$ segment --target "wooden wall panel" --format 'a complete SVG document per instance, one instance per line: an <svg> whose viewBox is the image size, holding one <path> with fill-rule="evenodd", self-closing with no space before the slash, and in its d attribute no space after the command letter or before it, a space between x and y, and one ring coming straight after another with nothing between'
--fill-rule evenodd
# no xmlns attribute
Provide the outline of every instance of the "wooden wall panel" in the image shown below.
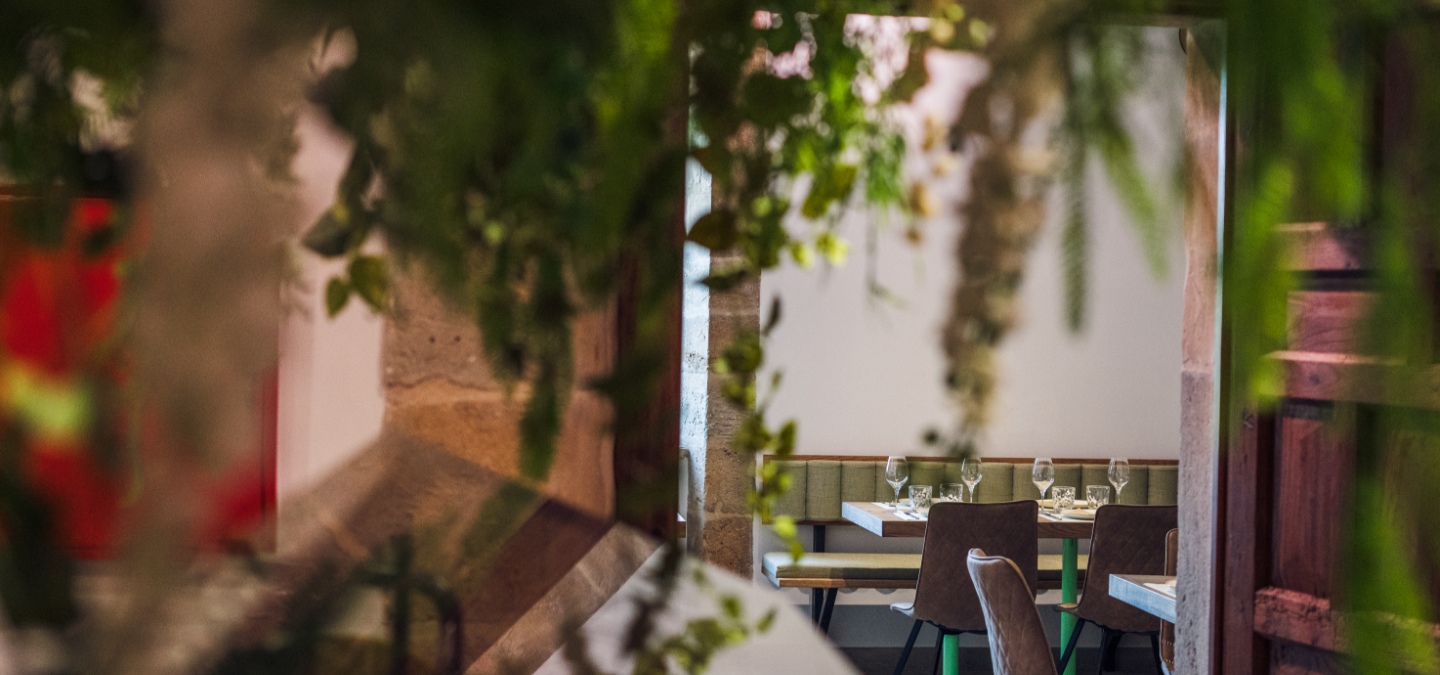
<svg viewBox="0 0 1440 675"><path fill-rule="evenodd" d="M1351 446L1335 429L1333 405L1322 402L1298 401L1285 404L1280 418L1276 460L1272 584L1323 598L1332 598L1340 537L1340 507L1347 499L1343 476L1351 463Z"/></svg>
<svg viewBox="0 0 1440 675"><path fill-rule="evenodd" d="M1364 353L1356 333L1370 306L1371 294L1359 291L1298 291L1290 294L1287 331L1289 349L1295 351L1333 353Z"/></svg>

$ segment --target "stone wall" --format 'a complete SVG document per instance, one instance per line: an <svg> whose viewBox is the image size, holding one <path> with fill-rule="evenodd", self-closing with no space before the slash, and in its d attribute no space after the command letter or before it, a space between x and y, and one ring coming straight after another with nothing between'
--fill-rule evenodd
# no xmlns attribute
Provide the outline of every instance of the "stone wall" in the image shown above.
<svg viewBox="0 0 1440 675"><path fill-rule="evenodd" d="M686 507L689 535L686 542L691 553L708 562L747 578L751 578L754 520L746 501L746 495L753 482L751 457L733 449L733 435L744 414L720 395L721 377L711 373L706 411L706 446L703 452L692 453L690 494ZM755 279L727 292L712 292L709 296L709 359L713 363L738 334L759 329L759 280ZM722 269L736 263L736 253L711 255L711 269Z"/></svg>
<svg viewBox="0 0 1440 675"><path fill-rule="evenodd" d="M509 390L496 379L482 356L479 332L472 319L454 309L428 289L414 270L407 275L397 274L395 307L385 326L383 350L383 384L386 402L385 427L418 437L501 475L518 479L518 425L528 393L524 384ZM610 518L614 505L613 444L608 430L611 414L607 400L587 388L586 381L609 370L614 358L614 313L609 309L582 315L574 324L575 379L551 475L545 483L532 487L595 516Z"/></svg>

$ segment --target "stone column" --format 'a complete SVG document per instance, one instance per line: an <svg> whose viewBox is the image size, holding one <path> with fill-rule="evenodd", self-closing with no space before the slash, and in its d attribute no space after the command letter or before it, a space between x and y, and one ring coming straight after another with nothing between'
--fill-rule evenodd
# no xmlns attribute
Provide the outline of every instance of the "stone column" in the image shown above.
<svg viewBox="0 0 1440 675"><path fill-rule="evenodd" d="M1182 341L1182 398L1179 503L1179 532L1176 645L1177 673L1211 673L1214 629L1215 530L1219 440L1216 412L1215 341L1217 330L1217 239L1220 211L1219 161L1223 161L1220 119L1220 83L1217 74L1207 62L1191 32L1185 34L1187 51L1186 140L1190 176L1185 217L1186 262Z"/></svg>
<svg viewBox="0 0 1440 675"><path fill-rule="evenodd" d="M733 448L733 437L743 414L720 396L721 376L711 373L708 382L708 402L706 408L706 449L702 452L692 452L689 500L686 506L689 551L702 559L748 579L752 574L754 520L746 502L746 495L753 484L752 459ZM760 326L759 279L754 279L730 291L710 293L709 306L709 360L712 364L736 336L747 331L758 331ZM735 264L737 254L712 254L711 269L716 270Z"/></svg>
<svg viewBox="0 0 1440 675"><path fill-rule="evenodd" d="M395 311L386 324L383 348L383 383L386 401L385 426L434 443L450 452L504 476L520 479L518 456L518 426L529 390L522 384L509 391L496 380L482 355L479 331L472 319L444 303L414 272L396 275ZM615 495L612 440L608 431L611 413L606 399L586 387L587 381L610 370L614 357L614 313L609 309L580 316L572 329L576 376L549 480L532 487L586 512L608 520L613 514Z"/></svg>

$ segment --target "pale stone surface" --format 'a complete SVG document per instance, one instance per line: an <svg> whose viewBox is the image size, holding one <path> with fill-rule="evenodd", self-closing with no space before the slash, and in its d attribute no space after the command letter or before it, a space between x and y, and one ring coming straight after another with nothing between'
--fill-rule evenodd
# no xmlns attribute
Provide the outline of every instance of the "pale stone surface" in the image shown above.
<svg viewBox="0 0 1440 675"><path fill-rule="evenodd" d="M1221 143L1220 133L1219 80L1204 59L1192 36L1187 33L1186 146L1190 166L1185 221L1186 265L1185 300L1182 345L1182 406L1178 524L1181 534L1177 562L1176 670L1181 673L1212 673L1214 586L1216 564L1214 553L1219 440L1215 415L1215 347L1217 299L1216 269L1220 186L1218 180Z"/></svg>
<svg viewBox="0 0 1440 675"><path fill-rule="evenodd" d="M733 452L733 435L745 413L723 399L720 393L723 376L710 374L706 417L707 447L703 453L692 453L690 498L687 506L688 544L690 551L708 562L747 578L752 575L753 521L745 502L746 495L753 485L752 459L743 453ZM760 328L759 281L753 280L729 291L710 293L709 338L709 360L713 363L737 336ZM734 263L734 254L712 256L711 269L721 269Z"/></svg>
<svg viewBox="0 0 1440 675"><path fill-rule="evenodd" d="M497 380L481 352L481 336L473 320L427 288L419 270L411 270L397 277L395 311L385 327L383 381L386 391L386 428L410 434L506 477L530 484L520 473L518 423L523 415L530 390L523 383L509 386ZM566 409L550 475L537 489L588 513L607 519L614 511L613 441L609 429L612 413L606 399L586 388L591 379L608 371L614 355L614 312L609 307L580 316L574 323L575 386Z"/></svg>

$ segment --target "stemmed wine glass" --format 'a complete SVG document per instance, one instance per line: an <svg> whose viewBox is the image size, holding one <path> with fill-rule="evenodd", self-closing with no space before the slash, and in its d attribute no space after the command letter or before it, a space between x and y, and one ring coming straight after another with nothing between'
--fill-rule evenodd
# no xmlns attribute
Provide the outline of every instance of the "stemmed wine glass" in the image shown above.
<svg viewBox="0 0 1440 675"><path fill-rule="evenodd" d="M1112 458L1109 464L1108 473L1109 481L1115 489L1115 503L1119 503L1122 488L1129 482L1130 470L1128 460L1124 458Z"/></svg>
<svg viewBox="0 0 1440 675"><path fill-rule="evenodd" d="M961 471L961 477L962 481L966 486L970 497L969 501L972 503L976 502L974 492L976 485L982 480L982 465L981 460L977 457L968 457L962 460Z"/></svg>
<svg viewBox="0 0 1440 675"><path fill-rule="evenodd" d="M891 456L887 458L886 471L886 481L894 490L895 494L895 498L891 505L898 508L898 503L900 491L902 487L908 480L908 465L904 456Z"/></svg>
<svg viewBox="0 0 1440 675"><path fill-rule="evenodd" d="M1046 498L1046 493L1049 488L1055 481L1055 474L1053 462L1050 458L1036 458L1032 471L1032 481L1039 490L1042 500Z"/></svg>

